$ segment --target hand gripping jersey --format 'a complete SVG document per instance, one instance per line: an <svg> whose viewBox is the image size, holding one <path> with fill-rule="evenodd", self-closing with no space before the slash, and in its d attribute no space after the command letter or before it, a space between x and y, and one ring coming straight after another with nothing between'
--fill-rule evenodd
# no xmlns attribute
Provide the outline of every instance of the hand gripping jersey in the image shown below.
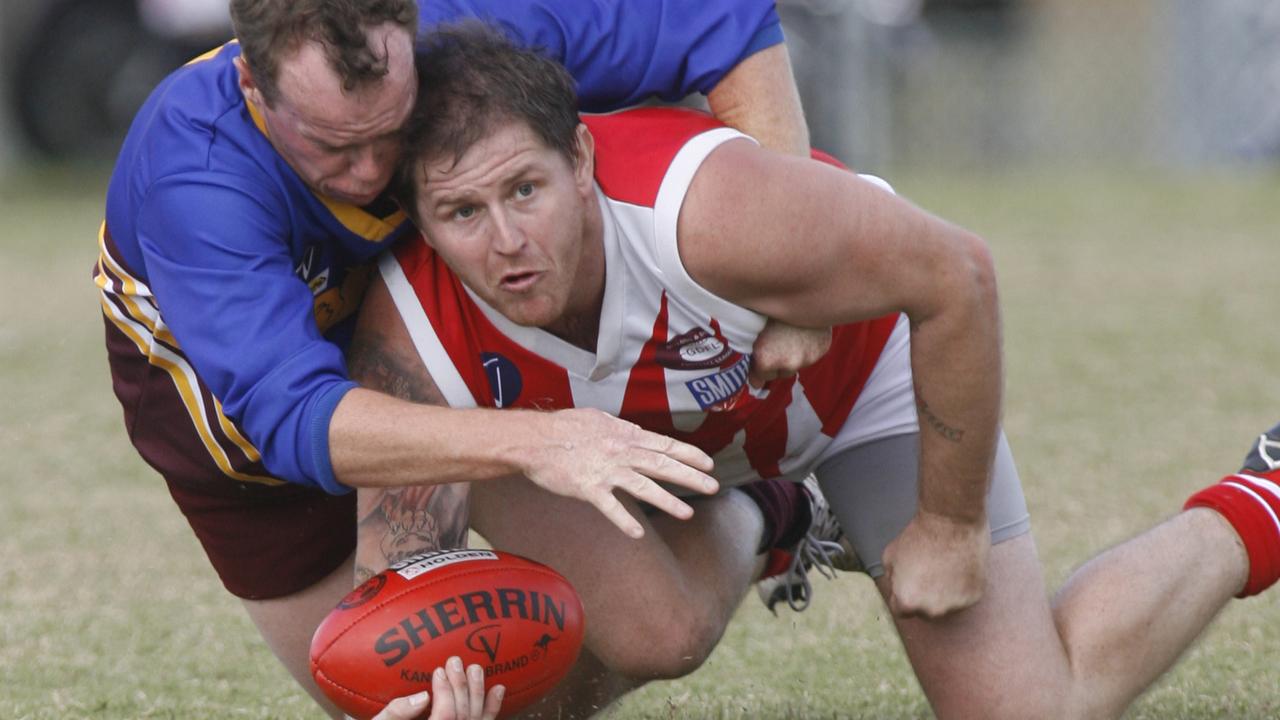
<svg viewBox="0 0 1280 720"><path fill-rule="evenodd" d="M407 228L404 215L387 201L361 208L333 202L312 193L277 153L237 86L239 46L233 42L187 64L160 84L134 119L110 182L95 279L101 294L114 389L124 408L130 437L145 459L167 477L203 482L226 478L272 484L280 478L342 494L329 461L328 426L335 407L351 386L341 355L376 256ZM598 0L433 0L422 7L422 26L469 16L498 21L520 42L544 47L576 73L586 107L613 107L655 94L677 96L711 87L744 56L782 40L772 1Z"/></svg>
<svg viewBox="0 0 1280 720"><path fill-rule="evenodd" d="M593 407L696 445L715 457L717 479L729 485L778 476L803 477L842 427L895 325L898 315L836 327L830 353L795 377L771 382L765 393L752 393L746 380L751 348L767 319L716 296L693 281L680 262L676 238L678 212L697 168L718 144L744 136L700 114L682 110L650 109L583 118L595 137L597 196L602 207L606 278L596 352L584 351L540 329L515 325L470 292L420 237L405 239L379 267L420 356L451 407L550 408Z"/></svg>

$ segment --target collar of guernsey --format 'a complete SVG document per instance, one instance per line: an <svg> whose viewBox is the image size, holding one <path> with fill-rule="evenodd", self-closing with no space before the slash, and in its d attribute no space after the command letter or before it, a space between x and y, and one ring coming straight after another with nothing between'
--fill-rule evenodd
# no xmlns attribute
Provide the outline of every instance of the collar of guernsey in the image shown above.
<svg viewBox="0 0 1280 720"><path fill-rule="evenodd" d="M357 206L332 200L318 193L311 193L327 208L340 223L352 232L371 242L382 242L407 221L407 215L401 210L397 210L386 218L379 218ZM245 104L256 127L266 138L271 139L265 122L256 106L246 98Z"/></svg>

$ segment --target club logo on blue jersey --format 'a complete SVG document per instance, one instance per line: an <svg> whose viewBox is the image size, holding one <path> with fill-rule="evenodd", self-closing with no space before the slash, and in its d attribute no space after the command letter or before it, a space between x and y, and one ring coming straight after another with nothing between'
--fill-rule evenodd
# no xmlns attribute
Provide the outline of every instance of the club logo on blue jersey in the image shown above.
<svg viewBox="0 0 1280 720"><path fill-rule="evenodd" d="M295 270L295 274L306 283L314 295L318 295L329 286L330 269L327 265L321 266L319 255L321 249L318 244L313 244L305 250L301 259Z"/></svg>
<svg viewBox="0 0 1280 720"><path fill-rule="evenodd" d="M702 410L707 411L722 411L731 409L740 397L746 387L750 359L750 355L742 355L733 365L714 374L698 378L685 383Z"/></svg>
<svg viewBox="0 0 1280 720"><path fill-rule="evenodd" d="M522 377L516 365L506 357L496 353L482 351L480 355L495 403L495 407L500 408L509 407L517 401L522 390Z"/></svg>

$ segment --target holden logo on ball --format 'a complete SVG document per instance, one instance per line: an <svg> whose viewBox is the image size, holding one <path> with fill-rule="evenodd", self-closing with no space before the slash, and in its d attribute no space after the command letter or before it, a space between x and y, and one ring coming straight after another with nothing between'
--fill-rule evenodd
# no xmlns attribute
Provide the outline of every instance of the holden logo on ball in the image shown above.
<svg viewBox="0 0 1280 720"><path fill-rule="evenodd" d="M387 579L383 573L371 577L352 591L340 601L338 608L346 610L362 605L375 597L385 584Z"/></svg>
<svg viewBox="0 0 1280 720"><path fill-rule="evenodd" d="M501 640L500 624L492 624L478 628L470 633L466 640L466 647L474 652L484 652L488 657L491 663L496 662Z"/></svg>

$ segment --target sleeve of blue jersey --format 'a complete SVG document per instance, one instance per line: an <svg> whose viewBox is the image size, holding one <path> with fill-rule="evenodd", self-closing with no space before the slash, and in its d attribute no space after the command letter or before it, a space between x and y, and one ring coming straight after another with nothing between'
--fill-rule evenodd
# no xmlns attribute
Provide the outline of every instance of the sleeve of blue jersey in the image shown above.
<svg viewBox="0 0 1280 720"><path fill-rule="evenodd" d="M563 63L577 81L580 104L585 111L605 111L633 105L654 96L673 101L693 93L708 93L740 60L783 41L783 33L773 0L648 0L640 3L623 0L435 0L421 5L420 25L424 33L437 24L477 17L502 27L517 43L542 49Z"/></svg>
<svg viewBox="0 0 1280 720"><path fill-rule="evenodd" d="M292 261L278 238L280 219L258 199L270 190L251 187L246 177L224 177L216 173L192 173L157 181L138 213L137 229L152 292L164 311L166 323L197 374L261 453L263 465L277 477L337 494L350 491L335 479L329 455L328 426L338 402L354 385L347 376L341 350L320 336L312 313L312 292L294 275ZM189 222L190 217L201 217L198 227Z"/></svg>

